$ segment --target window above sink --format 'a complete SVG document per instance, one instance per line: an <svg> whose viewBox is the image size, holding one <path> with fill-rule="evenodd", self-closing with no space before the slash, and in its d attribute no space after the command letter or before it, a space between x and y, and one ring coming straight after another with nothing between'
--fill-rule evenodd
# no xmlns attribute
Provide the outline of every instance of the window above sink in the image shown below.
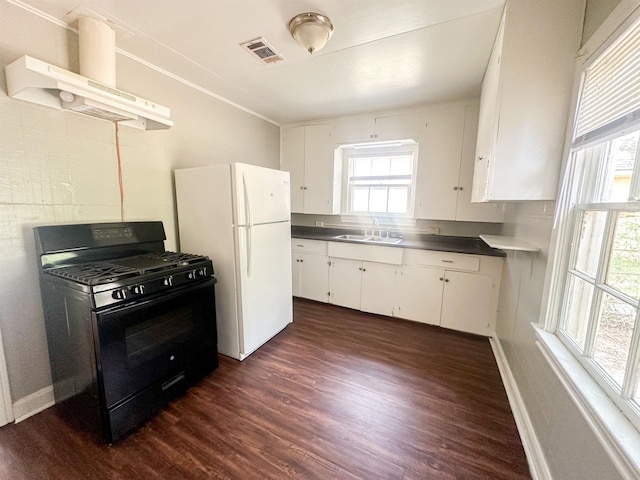
<svg viewBox="0 0 640 480"><path fill-rule="evenodd" d="M384 142L349 145L339 148L343 163L342 194L342 214L348 216L367 217L371 216L404 219L413 218L418 145L414 140L402 140L395 142Z"/></svg>

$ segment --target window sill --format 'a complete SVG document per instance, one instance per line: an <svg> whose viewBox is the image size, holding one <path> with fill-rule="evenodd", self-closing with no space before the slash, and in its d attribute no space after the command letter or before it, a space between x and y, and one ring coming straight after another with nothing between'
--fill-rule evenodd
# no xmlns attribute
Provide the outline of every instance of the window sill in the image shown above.
<svg viewBox="0 0 640 480"><path fill-rule="evenodd" d="M562 343L556 335L545 331L536 325L532 324L537 336L536 344L558 378L567 391L598 440L624 479L634 480L640 478L640 433L629 421Z"/></svg>

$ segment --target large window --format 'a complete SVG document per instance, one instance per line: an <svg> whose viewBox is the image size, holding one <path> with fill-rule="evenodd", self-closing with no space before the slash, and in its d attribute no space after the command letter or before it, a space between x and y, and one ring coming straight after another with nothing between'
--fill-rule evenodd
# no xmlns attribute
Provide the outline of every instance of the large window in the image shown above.
<svg viewBox="0 0 640 480"><path fill-rule="evenodd" d="M343 184L343 197L346 201L343 214L360 216L365 215L410 217L413 213L414 188L416 165L416 143L400 143L393 145L385 144L354 146L343 150L345 166L345 172Z"/></svg>
<svg viewBox="0 0 640 480"><path fill-rule="evenodd" d="M556 295L560 299L551 310L553 317L557 318L556 333L587 370L635 425L640 428L640 204L640 49L640 25L636 24L585 69L571 154L563 187L562 240L557 261L564 267L557 270Z"/></svg>

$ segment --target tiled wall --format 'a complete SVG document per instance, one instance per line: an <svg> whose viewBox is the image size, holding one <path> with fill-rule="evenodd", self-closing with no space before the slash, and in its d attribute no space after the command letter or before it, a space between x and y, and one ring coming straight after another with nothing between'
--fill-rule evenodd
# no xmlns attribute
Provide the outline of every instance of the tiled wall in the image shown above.
<svg viewBox="0 0 640 480"><path fill-rule="evenodd" d="M49 383L47 348L43 327L32 226L45 224L118 221L120 217L120 199L113 123L47 109L6 98L0 99L0 250L1 254L0 285L0 320L9 370L9 380L14 400L18 399ZM164 221L168 231L167 247L175 249L175 240L171 166L153 151L157 148L141 131L120 127L125 197L125 220L159 219Z"/></svg>
<svg viewBox="0 0 640 480"><path fill-rule="evenodd" d="M62 112L7 98L3 66L25 54L71 70L77 70L77 34L4 0L0 0L0 329L3 338L14 410L18 401L30 408L38 403L31 398L51 385L49 364L38 282L32 226L45 224L110 221L120 221L120 204L114 124L69 112ZM232 161L239 161L275 168L279 167L279 127L149 68L130 58L117 55L117 85L121 89L170 106L175 126L169 130L145 131L120 126L120 143L125 196L125 220L162 220L167 234L166 249L179 248L173 189L173 169Z"/></svg>

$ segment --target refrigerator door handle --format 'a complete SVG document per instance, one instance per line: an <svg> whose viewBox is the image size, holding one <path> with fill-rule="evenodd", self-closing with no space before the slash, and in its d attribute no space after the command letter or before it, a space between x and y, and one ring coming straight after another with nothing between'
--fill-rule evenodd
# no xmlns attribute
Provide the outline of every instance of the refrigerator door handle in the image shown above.
<svg viewBox="0 0 640 480"><path fill-rule="evenodd" d="M246 250L247 256L247 277L250 278L252 269L252 247L251 243L252 237L251 224L246 227L247 236L247 240L246 244L247 246Z"/></svg>
<svg viewBox="0 0 640 480"><path fill-rule="evenodd" d="M246 246L247 274L247 277L251 277L252 264L251 245L252 234L251 230L252 226L252 211L250 191L247 184L247 180L245 175L243 172L242 179L243 187L244 207L245 211L246 233L247 237Z"/></svg>

